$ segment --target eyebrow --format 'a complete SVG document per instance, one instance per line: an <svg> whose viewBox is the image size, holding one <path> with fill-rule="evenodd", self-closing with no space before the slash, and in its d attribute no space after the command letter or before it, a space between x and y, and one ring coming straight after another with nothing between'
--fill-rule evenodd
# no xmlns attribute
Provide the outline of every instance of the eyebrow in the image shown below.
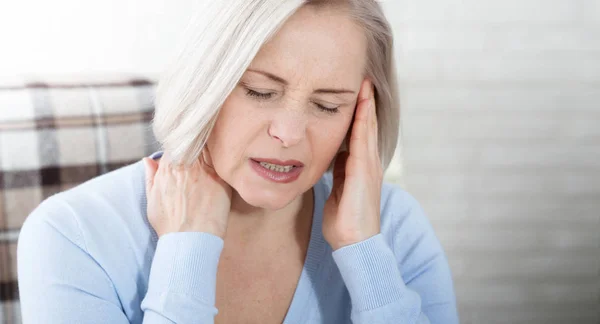
<svg viewBox="0 0 600 324"><path fill-rule="evenodd" d="M248 71L261 74L276 82L286 86L290 84L284 79L271 73L259 70L251 69L246 70ZM316 92L314 93L325 93L338 94L342 94L346 93L355 94L355 91L350 90L346 89L318 89L314 91Z"/></svg>

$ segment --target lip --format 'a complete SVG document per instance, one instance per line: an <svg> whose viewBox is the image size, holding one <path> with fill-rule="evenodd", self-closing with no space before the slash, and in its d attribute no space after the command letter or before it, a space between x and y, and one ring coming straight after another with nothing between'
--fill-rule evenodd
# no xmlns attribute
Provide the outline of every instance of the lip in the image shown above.
<svg viewBox="0 0 600 324"><path fill-rule="evenodd" d="M291 171L286 173L282 172L279 172L267 169L260 165L260 162L259 162L250 158L249 162L253 170L260 176L267 180L277 183L289 183L294 181L298 179L303 170L304 166L295 166Z"/></svg>
<svg viewBox="0 0 600 324"><path fill-rule="evenodd" d="M259 158L250 158L253 160L259 162L264 162L278 165L283 166L291 166L300 167L304 166L302 162L295 160L290 160L282 161L277 159Z"/></svg>

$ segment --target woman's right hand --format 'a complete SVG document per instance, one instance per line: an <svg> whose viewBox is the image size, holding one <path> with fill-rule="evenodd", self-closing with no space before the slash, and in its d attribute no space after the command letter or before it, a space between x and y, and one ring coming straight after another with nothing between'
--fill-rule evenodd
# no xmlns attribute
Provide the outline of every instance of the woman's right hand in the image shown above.
<svg viewBox="0 0 600 324"><path fill-rule="evenodd" d="M165 234L173 232L206 232L220 237L224 239L231 205L232 189L226 182L217 175L207 148L205 147L202 153L192 166L187 167L172 164L166 152L158 162L148 157L143 159L145 167L146 183L147 211L148 218L151 225L160 237Z"/></svg>

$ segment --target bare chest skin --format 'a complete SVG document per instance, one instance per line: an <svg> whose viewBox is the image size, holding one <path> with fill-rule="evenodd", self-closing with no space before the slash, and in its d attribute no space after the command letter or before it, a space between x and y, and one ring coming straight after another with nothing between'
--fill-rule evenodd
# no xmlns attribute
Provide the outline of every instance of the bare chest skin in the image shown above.
<svg viewBox="0 0 600 324"><path fill-rule="evenodd" d="M310 190L306 195L305 203L293 226L276 225L273 229L258 233L234 221L230 221L219 263L217 272L216 295L216 306L219 312L215 318L215 324L281 324L285 318L293 299L304 264L309 246L314 204L313 194Z"/></svg>
<svg viewBox="0 0 600 324"><path fill-rule="evenodd" d="M266 251L261 255L257 255L238 253L224 249L220 260L217 274L216 305L219 312L215 319L215 323L221 324L226 323L257 323L266 324L275 323L279 324L283 322L292 301L303 266L306 249L299 248L291 243L289 248L281 248L276 251Z"/></svg>

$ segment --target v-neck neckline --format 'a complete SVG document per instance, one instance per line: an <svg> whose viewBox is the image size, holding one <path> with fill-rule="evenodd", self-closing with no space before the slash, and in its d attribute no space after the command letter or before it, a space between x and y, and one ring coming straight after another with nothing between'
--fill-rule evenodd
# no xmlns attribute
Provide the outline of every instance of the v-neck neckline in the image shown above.
<svg viewBox="0 0 600 324"><path fill-rule="evenodd" d="M322 234L322 213L324 205L325 190L322 176L317 183L313 186L313 215L309 242L304 264L291 302L282 324L302 323L306 322L303 318L308 315L307 307L314 291L313 286L315 286L318 273L322 264L322 260L327 250L327 244Z"/></svg>
<svg viewBox="0 0 600 324"><path fill-rule="evenodd" d="M328 245L325 240L322 233L322 216L325 200L326 191L324 180L324 175L322 175L318 182L313 187L313 211L310 235L307 252L302 270L288 310L283 320L283 324L305 323L305 319L310 313L307 309L313 293L316 286L318 273L323 263L322 261L328 249ZM164 151L158 151L148 156L153 159L162 157ZM157 245L158 236L150 225L153 243ZM143 195L143 211L145 214L147 202L146 196Z"/></svg>

